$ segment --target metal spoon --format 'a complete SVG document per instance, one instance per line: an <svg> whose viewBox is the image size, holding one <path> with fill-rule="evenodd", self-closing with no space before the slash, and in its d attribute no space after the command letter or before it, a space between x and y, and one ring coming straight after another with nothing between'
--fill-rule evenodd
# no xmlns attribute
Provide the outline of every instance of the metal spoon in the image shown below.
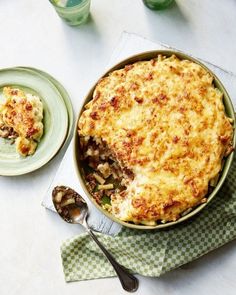
<svg viewBox="0 0 236 295"><path fill-rule="evenodd" d="M74 224L81 224L86 230L92 238L97 244L112 265L120 281L123 288L124 289L129 292L135 292L138 288L138 279L128 272L128 270L118 263L114 258L106 249L97 238L93 232L87 224L88 208L87 204L83 198L76 192L72 189L68 187L64 186L58 186L53 189L52 195L52 199L56 210L63 220L69 223Z"/></svg>

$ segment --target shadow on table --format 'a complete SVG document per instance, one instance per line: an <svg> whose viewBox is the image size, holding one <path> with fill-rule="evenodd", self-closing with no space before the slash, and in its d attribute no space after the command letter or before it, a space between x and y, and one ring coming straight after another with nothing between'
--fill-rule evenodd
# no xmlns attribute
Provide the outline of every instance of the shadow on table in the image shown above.
<svg viewBox="0 0 236 295"><path fill-rule="evenodd" d="M106 35L102 34L102 29L95 19L91 13L88 18L87 22L77 27L72 27L63 22L62 24L62 30L64 41L63 47L65 48L65 53L68 57L67 58L72 62L72 66L70 68L64 69L64 73L70 73L71 77L71 80L75 80L79 87L84 89L88 90L91 86L98 78L106 63L108 63L109 58L110 54L108 54L111 45ZM83 72L81 72L81 68L83 68Z"/></svg>
<svg viewBox="0 0 236 295"><path fill-rule="evenodd" d="M179 5L175 0L168 8L160 10L152 10L147 8L146 10L146 14L150 17L155 18L153 17L168 18L175 24L178 23L186 24L185 25L188 23L188 18Z"/></svg>
<svg viewBox="0 0 236 295"><path fill-rule="evenodd" d="M171 6L165 9L161 10L151 10L147 8L145 9L147 22L149 26L149 29L152 34L154 38L163 42L168 42L173 43L172 39L175 40L178 36L180 31L184 31L186 34L186 38L192 38L191 25L189 21L188 16L177 2L174 2ZM166 34L167 31L170 34Z"/></svg>
<svg viewBox="0 0 236 295"><path fill-rule="evenodd" d="M63 32L64 30L65 43L70 53L76 52L74 53L78 55L78 51L81 54L88 54L88 52L93 51L93 46L91 49L91 44L97 44L96 48L101 47L101 49L104 42L105 44L105 38L104 40L101 31L100 33L99 27L96 23L94 18L90 13L86 22L85 23L78 26L74 26L74 27L68 25L64 22L62 20Z"/></svg>

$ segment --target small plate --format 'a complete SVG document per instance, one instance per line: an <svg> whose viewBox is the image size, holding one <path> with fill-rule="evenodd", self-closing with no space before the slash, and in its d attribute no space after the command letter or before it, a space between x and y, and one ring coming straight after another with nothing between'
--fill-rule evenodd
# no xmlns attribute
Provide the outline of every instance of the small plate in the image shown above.
<svg viewBox="0 0 236 295"><path fill-rule="evenodd" d="M61 94L60 93L56 86L45 77L28 70L21 68L0 69L0 94L4 86L8 86L17 87L40 97L43 104L44 112L44 117L43 121L44 125L44 133L34 155L25 158L20 156L15 149L15 145L10 145L9 141L4 139L0 139L0 175L9 176L22 175L33 171L41 167L54 157L61 147L67 137L68 129L68 115L67 108Z"/></svg>

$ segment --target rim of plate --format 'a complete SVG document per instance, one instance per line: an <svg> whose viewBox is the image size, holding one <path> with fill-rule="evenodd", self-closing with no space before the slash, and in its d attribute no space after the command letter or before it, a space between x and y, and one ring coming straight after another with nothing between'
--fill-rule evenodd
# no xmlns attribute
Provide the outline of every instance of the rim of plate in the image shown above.
<svg viewBox="0 0 236 295"><path fill-rule="evenodd" d="M5 86L19 87L28 91L39 96L43 104L44 112L44 116L43 120L44 126L44 133L33 156L20 157L15 150L15 144L10 147L10 143L1 139L0 146L3 150L0 150L0 175L5 176L15 176L25 174L37 170L49 162L57 153L60 149L66 138L68 129L68 114L66 106L61 94L54 84L45 77L22 68L6 68L0 70L0 91Z"/></svg>

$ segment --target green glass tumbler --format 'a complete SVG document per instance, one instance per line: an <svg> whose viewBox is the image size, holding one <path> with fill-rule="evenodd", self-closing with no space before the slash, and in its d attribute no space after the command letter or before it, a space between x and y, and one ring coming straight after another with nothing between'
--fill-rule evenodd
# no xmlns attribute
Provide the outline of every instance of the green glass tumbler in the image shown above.
<svg viewBox="0 0 236 295"><path fill-rule="evenodd" d="M149 8L153 10L159 10L167 8L170 4L174 2L174 0L143 0L143 3Z"/></svg>
<svg viewBox="0 0 236 295"><path fill-rule="evenodd" d="M90 4L91 0L49 0L54 7L58 15L71 26L77 26L83 23L87 20L90 10Z"/></svg>

